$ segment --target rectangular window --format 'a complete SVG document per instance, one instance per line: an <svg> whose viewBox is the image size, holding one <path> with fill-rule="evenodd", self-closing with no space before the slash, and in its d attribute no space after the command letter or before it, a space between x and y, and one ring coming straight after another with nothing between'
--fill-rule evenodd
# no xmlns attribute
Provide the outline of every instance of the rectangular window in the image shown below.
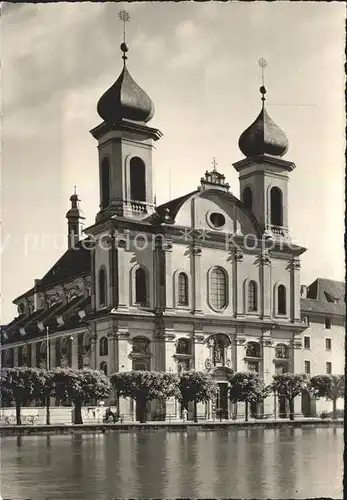
<svg viewBox="0 0 347 500"><path fill-rule="evenodd" d="M304 348L306 349L310 349L310 337L308 336L304 336Z"/></svg>
<svg viewBox="0 0 347 500"><path fill-rule="evenodd" d="M325 340L326 346L326 350L331 351L331 347L332 345L331 340L330 338L326 338Z"/></svg>
<svg viewBox="0 0 347 500"><path fill-rule="evenodd" d="M332 363L330 362L326 362L326 374L332 374Z"/></svg>
<svg viewBox="0 0 347 500"><path fill-rule="evenodd" d="M327 317L325 319L325 328L327 329L331 329L331 318Z"/></svg>
<svg viewBox="0 0 347 500"><path fill-rule="evenodd" d="M310 374L310 361L305 361L304 364L305 370L305 374Z"/></svg>
<svg viewBox="0 0 347 500"><path fill-rule="evenodd" d="M304 321L309 328L310 325L310 318L309 316L305 316L304 319Z"/></svg>

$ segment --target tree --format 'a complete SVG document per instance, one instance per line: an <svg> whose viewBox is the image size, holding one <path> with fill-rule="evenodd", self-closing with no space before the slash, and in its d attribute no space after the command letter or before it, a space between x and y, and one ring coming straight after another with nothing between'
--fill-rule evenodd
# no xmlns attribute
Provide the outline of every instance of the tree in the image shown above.
<svg viewBox="0 0 347 500"><path fill-rule="evenodd" d="M245 421L248 421L248 404L259 404L268 395L268 391L265 388L263 380L257 372L236 372L229 378L229 399L234 403L241 402L245 402Z"/></svg>
<svg viewBox="0 0 347 500"><path fill-rule="evenodd" d="M218 392L218 387L210 374L198 371L188 371L180 373L178 386L179 390L179 399L183 408L188 409L188 403L193 400L194 404L194 421L197 421L196 403L201 402L207 402L215 398Z"/></svg>
<svg viewBox="0 0 347 500"><path fill-rule="evenodd" d="M310 380L309 385L309 389L312 391L316 398L320 398L324 397L330 399L333 403L333 419L336 419L336 407L337 399L344 397L345 385L345 375L327 375L322 375L313 376Z"/></svg>
<svg viewBox="0 0 347 500"><path fill-rule="evenodd" d="M42 397L42 387L43 381L42 374L42 370L36 368L20 367L14 368L3 368L1 371L1 394L4 399L10 402L14 402L16 410L16 421L17 425L21 425L21 407L33 400Z"/></svg>
<svg viewBox="0 0 347 500"><path fill-rule="evenodd" d="M308 385L308 377L304 374L299 374L288 373L284 374L278 375L273 376L273 382L271 386L272 391L279 396L285 397L289 401L290 420L294 420L294 399L305 390L307 389Z"/></svg>
<svg viewBox="0 0 347 500"><path fill-rule="evenodd" d="M141 424L146 421L146 413L147 402L157 399L167 399L171 397L178 397L178 382L177 375L171 373L151 371L133 371L129 372L122 372L116 373L111 376L111 382L119 397L132 398L136 401Z"/></svg>
<svg viewBox="0 0 347 500"><path fill-rule="evenodd" d="M55 393L58 398L62 400L69 400L73 402L75 407L74 424L82 424L82 405L89 402L92 399L101 399L106 398L110 393L111 387L110 381L102 371L86 369L58 368L54 370L53 380L55 387Z"/></svg>

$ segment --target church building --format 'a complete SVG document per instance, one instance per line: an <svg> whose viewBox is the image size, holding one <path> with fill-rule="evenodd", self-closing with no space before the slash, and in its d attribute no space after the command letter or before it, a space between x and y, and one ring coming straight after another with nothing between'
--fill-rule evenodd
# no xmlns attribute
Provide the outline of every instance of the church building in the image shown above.
<svg viewBox="0 0 347 500"><path fill-rule="evenodd" d="M232 164L239 175L240 201L231 193L225 177L214 167L203 174L195 190L157 207L153 189L152 154L163 133L149 124L154 115L154 105L150 98L133 79L127 67L128 47L124 41L121 45L123 68L117 80L100 98L96 108L102 121L91 132L99 152L99 173L100 205L94 224L82 230L83 216L76 191L70 198L71 207L66 215L68 223L68 249L42 279L36 279L33 287L14 300L19 315L2 329L1 366L71 367L101 369L108 375L119 371L142 370L161 370L176 373L191 369L206 371L218 382L219 394L215 406L225 418L231 418L233 407L227 397L227 377L234 371L256 371L263 375L265 383L270 383L274 374L287 372L304 373L310 360L304 352L311 302L318 299L303 297L300 282L300 257L307 249L292 243L288 214L288 184L296 165L287 156L288 138L268 115L265 102L266 88L261 86L260 112L254 121L239 137L239 147L244 158ZM162 419L170 415L180 417L176 401L150 405L150 419ZM136 418L135 402L120 400L120 413ZM211 418L213 407L209 404L198 406L199 417ZM274 399L269 396L260 411L273 415ZM295 411L301 414L303 401L297 398ZM344 312L340 311L339 321L344 323ZM313 331L310 345L316 345ZM282 401L282 414L287 409Z"/></svg>

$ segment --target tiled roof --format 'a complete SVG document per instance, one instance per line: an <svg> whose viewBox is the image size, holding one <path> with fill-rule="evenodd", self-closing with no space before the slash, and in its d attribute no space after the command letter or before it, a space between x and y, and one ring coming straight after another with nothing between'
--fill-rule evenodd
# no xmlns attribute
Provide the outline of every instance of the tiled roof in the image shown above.
<svg viewBox="0 0 347 500"><path fill-rule="evenodd" d="M47 288L52 286L57 283L70 279L82 274L90 273L90 250L86 248L80 242L76 249L68 249L63 255L46 274L42 279L40 283L40 288Z"/></svg>
<svg viewBox="0 0 347 500"><path fill-rule="evenodd" d="M84 274L90 274L91 270L90 251L88 248L88 238L79 242L75 248L68 249L44 276L40 281L39 288L40 290L47 289L61 282L67 281ZM21 295L14 300L14 304L22 297L34 292L34 287Z"/></svg>
<svg viewBox="0 0 347 500"><path fill-rule="evenodd" d="M345 283L327 279L318 278L307 288L307 298L301 298L301 308L302 312L313 312L344 316L346 314L345 291Z"/></svg>

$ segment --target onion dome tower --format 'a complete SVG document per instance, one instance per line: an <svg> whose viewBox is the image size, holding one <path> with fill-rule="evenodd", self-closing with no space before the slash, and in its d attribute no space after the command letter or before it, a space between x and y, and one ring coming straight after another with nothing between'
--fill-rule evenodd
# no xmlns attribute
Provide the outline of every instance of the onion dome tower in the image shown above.
<svg viewBox="0 0 347 500"><path fill-rule="evenodd" d="M127 55L129 48L127 44L123 42L120 47L123 54L122 58L124 62L122 72L114 84L103 94L98 103L97 108L98 113L105 122L113 123L124 119L139 122L147 123L154 117L154 105L150 98L134 80L130 74L126 65Z"/></svg>
<svg viewBox="0 0 347 500"><path fill-rule="evenodd" d="M157 141L162 135L160 131L147 125L154 115L154 104L145 91L135 82L128 69L127 64L129 48L126 42L125 24L130 20L129 14L122 10L119 15L120 19L123 23L123 41L120 46L123 60L123 68L118 78L100 98L97 105L97 111L103 122L90 132L98 142L99 162L100 196L100 210L96 217L96 221L104 220L113 216L128 217L139 220L145 218L154 211L154 202L152 180L152 152L154 148L153 141Z"/></svg>
<svg viewBox="0 0 347 500"><path fill-rule="evenodd" d="M295 168L295 164L280 158L288 151L288 140L285 134L274 122L270 117L265 107L265 99L266 89L264 85L264 70L267 61L260 58L259 63L262 69L262 85L260 89L262 105L260 113L251 125L243 131L239 139L239 147L245 158L233 164L234 167L239 173L241 199L248 210L253 213L264 232L276 238L289 238L288 221L288 189L289 173Z"/></svg>
<svg viewBox="0 0 347 500"><path fill-rule="evenodd" d="M82 211L79 206L80 200L76 192L76 185L74 191L70 198L71 203L71 207L66 214L66 218L68 219L68 248L75 248L79 241L82 231L82 222L85 218Z"/></svg>
<svg viewBox="0 0 347 500"><path fill-rule="evenodd" d="M260 90L262 97L262 108L257 118L241 135L239 139L239 147L242 153L247 157L251 157L264 154L281 157L288 151L288 140L285 134L274 122L268 114L265 108L265 98L266 90L264 86L260 86Z"/></svg>

